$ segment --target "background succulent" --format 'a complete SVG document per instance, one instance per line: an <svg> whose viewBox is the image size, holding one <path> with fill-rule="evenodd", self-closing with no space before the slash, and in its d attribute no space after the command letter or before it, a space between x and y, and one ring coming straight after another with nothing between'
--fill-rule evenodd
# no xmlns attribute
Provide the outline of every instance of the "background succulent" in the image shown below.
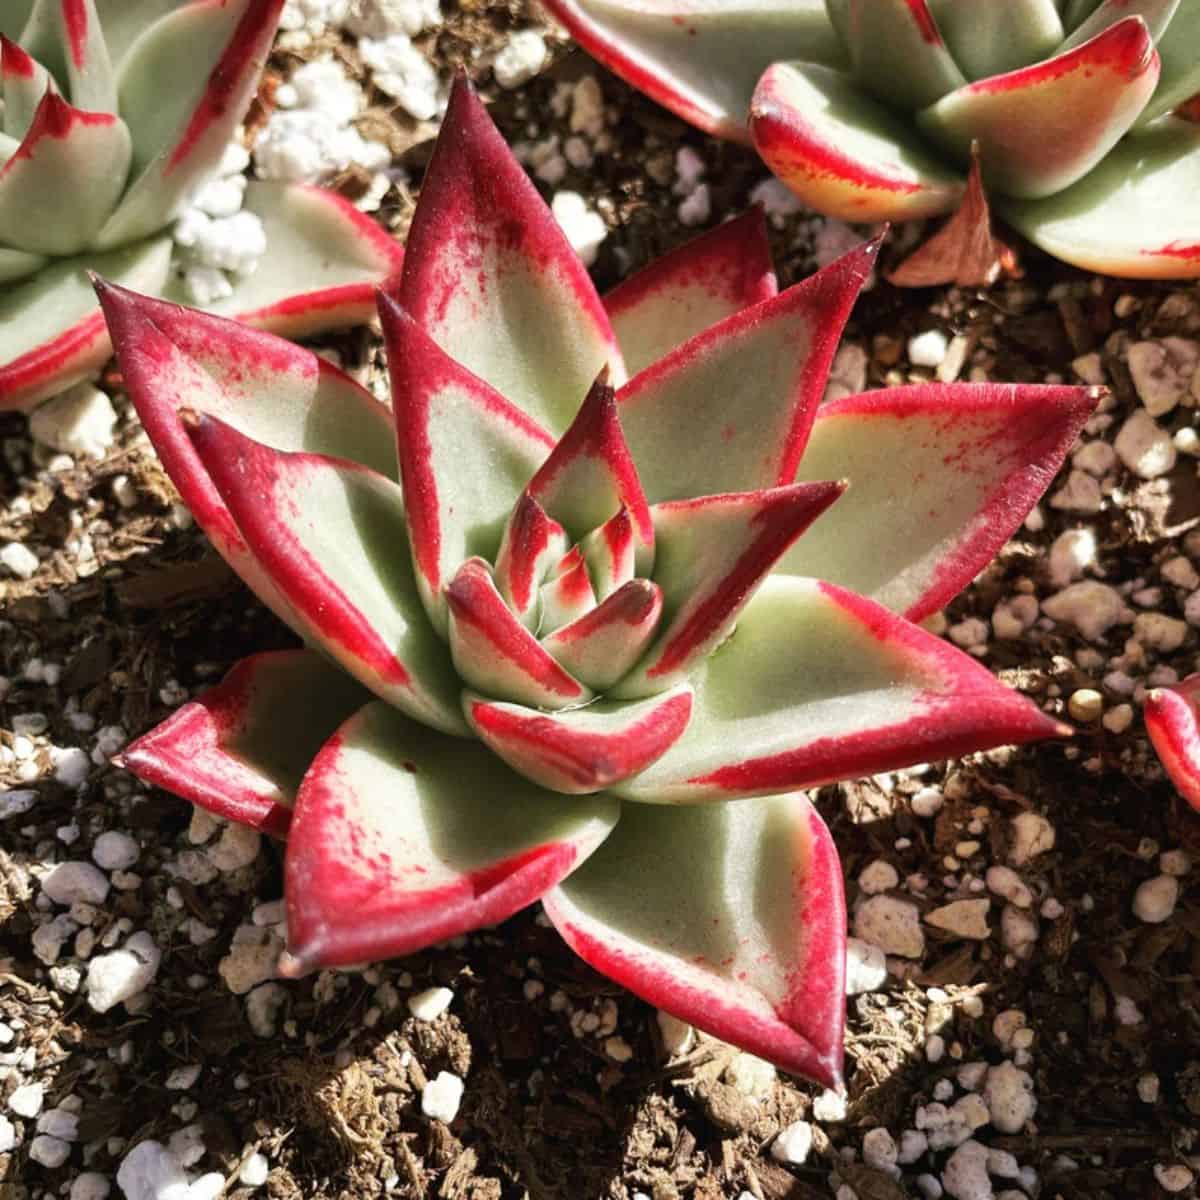
<svg viewBox="0 0 1200 1200"><path fill-rule="evenodd" d="M1153 689L1146 695L1144 711L1147 732L1162 763L1179 792L1193 808L1200 810L1200 674L1192 674L1175 685Z"/></svg>
<svg viewBox="0 0 1200 1200"><path fill-rule="evenodd" d="M0 408L28 407L97 369L111 353L107 333L86 275L89 269L150 294L180 295L168 225L219 166L251 100L274 35L283 0L6 0L0 7L0 82L4 104L0 151ZM213 305L215 310L296 336L370 315L374 285L399 267L400 249L375 225L330 191L252 181L244 205L262 221L267 254L253 273L236 278L231 294Z"/></svg>
<svg viewBox="0 0 1200 1200"><path fill-rule="evenodd" d="M897 220L946 214L960 202L972 140L979 143L984 177L1004 216L1038 245L1060 258L1094 270L1129 276L1188 277L1200 274L1200 219L1191 200L1200 184L1200 128L1172 114L1200 88L1200 0L739 0L719 5L702 0L547 0L547 5L591 53L627 80L702 129L753 143L771 169L813 208L849 221Z"/></svg>
<svg viewBox="0 0 1200 1200"><path fill-rule="evenodd" d="M826 829L800 788L1063 730L962 652L910 623L936 610L985 564L1048 484L1096 399L1085 388L934 384L854 396L818 408L841 328L872 265L873 243L778 295L759 213L729 223L645 269L602 301L551 216L465 83L457 85L422 189L399 286L380 297L395 413L314 354L259 332L102 283L100 292L127 387L166 467L213 544L312 649L255 656L124 753L131 770L219 813L287 836L288 971L400 954L499 919L540 898L566 940L591 964L659 1006L795 1071L832 1083L840 1078L845 922L840 868Z"/></svg>

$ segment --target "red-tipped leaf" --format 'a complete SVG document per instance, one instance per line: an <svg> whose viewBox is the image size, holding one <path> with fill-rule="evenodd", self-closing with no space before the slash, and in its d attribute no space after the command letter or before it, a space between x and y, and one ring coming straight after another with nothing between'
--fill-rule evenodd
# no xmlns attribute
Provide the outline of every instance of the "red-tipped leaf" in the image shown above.
<svg viewBox="0 0 1200 1200"><path fill-rule="evenodd" d="M1153 689L1146 696L1144 710L1146 728L1155 749L1172 782L1191 807L1200 811L1200 697L1200 674L1193 674L1174 686Z"/></svg>

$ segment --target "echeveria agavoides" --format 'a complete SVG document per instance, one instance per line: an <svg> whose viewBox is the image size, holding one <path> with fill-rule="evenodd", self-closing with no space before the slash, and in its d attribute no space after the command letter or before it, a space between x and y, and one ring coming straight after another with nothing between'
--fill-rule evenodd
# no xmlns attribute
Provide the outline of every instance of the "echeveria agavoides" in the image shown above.
<svg viewBox="0 0 1200 1200"><path fill-rule="evenodd" d="M0 0L0 96L4 100L0 137L0 409L28 408L101 367L112 350L88 277L89 270L150 295L176 296L179 285L169 224L218 166L253 98L285 0ZM375 286L399 270L402 252L395 240L333 192L310 186L251 181L243 206L261 220L267 249L256 270L233 281L232 294L212 304L213 310L292 337L359 322L372 316Z"/></svg>
<svg viewBox="0 0 1200 1200"><path fill-rule="evenodd" d="M1200 0L588 0L545 0L586 50L648 95L705 131L753 143L768 166L811 207L849 221L901 220L946 214L961 202L972 141L978 143L988 193L1008 220L1047 252L1088 269L1119 275L1158 278L1200 276L1200 215L1191 198L1200 190L1200 128L1174 113L1200 89Z"/></svg>
<svg viewBox="0 0 1200 1200"><path fill-rule="evenodd" d="M378 297L392 381L393 412L317 355L260 332L103 283L99 289L126 385L170 475L215 546L309 648L255 656L124 752L130 770L222 815L287 837L288 971L395 956L502 919L536 900L586 961L653 1003L786 1068L834 1085L841 1074L845 921L841 869L827 830L801 788L1063 731L1061 726L966 655L912 623L937 610L985 565L1050 482L1097 396L1064 386L916 385L820 403L833 353L878 247L869 244L778 294L759 212L731 221L651 265L603 299L468 86L458 83L424 182L399 283Z"/></svg>

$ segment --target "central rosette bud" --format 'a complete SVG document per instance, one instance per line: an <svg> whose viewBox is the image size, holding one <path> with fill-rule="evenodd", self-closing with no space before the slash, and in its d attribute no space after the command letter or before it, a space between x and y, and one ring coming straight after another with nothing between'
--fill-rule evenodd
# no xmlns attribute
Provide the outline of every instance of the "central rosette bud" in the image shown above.
<svg viewBox="0 0 1200 1200"><path fill-rule="evenodd" d="M484 696L546 710L577 709L608 693L648 696L669 689L674 679L627 681L633 692L622 692L620 686L643 659L658 633L663 611L663 590L650 578L655 556L654 522L621 432L613 390L602 372L574 422L519 497L505 525L494 563L473 556L461 565L447 586L448 636L453 661L464 682Z"/></svg>

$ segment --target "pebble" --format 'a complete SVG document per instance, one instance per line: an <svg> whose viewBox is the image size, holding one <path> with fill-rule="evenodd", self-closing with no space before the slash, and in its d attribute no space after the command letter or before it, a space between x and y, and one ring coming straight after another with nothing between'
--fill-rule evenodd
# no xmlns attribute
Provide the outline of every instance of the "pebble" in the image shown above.
<svg viewBox="0 0 1200 1200"><path fill-rule="evenodd" d="M804 1121L796 1121L784 1128L772 1142L769 1153L776 1161L789 1165L802 1165L807 1160L812 1148L813 1132L811 1125Z"/></svg>
<svg viewBox="0 0 1200 1200"><path fill-rule="evenodd" d="M187 1200L216 1200L226 1192L225 1176L219 1172L208 1172L195 1179L189 1186L187 1194Z"/></svg>
<svg viewBox="0 0 1200 1200"><path fill-rule="evenodd" d="M169 1073L165 1082L165 1087L169 1090L188 1090L197 1082L202 1070L202 1064L197 1063L176 1067Z"/></svg>
<svg viewBox="0 0 1200 1200"><path fill-rule="evenodd" d="M442 1070L434 1079L426 1083L422 1091L421 1100L422 1113L427 1117L449 1123L454 1119L457 1114L464 1091L464 1083L456 1074Z"/></svg>
<svg viewBox="0 0 1200 1200"><path fill-rule="evenodd" d="M1161 874L1143 882L1136 890L1133 901L1133 912L1141 922L1156 924L1161 923L1170 918L1174 911L1178 900L1180 888L1178 878L1172 875Z"/></svg>
<svg viewBox="0 0 1200 1200"><path fill-rule="evenodd" d="M1153 1171L1155 1179L1163 1190L1169 1193L1175 1193L1182 1192L1190 1186L1194 1178L1193 1172L1187 1167L1181 1164L1168 1165L1164 1164L1155 1164Z"/></svg>
<svg viewBox="0 0 1200 1200"><path fill-rule="evenodd" d="M49 1169L54 1169L63 1165L67 1160L70 1154L70 1144L54 1136L42 1134L33 1138L29 1148L29 1156L31 1160Z"/></svg>
<svg viewBox="0 0 1200 1200"><path fill-rule="evenodd" d="M17 1144L16 1128L8 1117L0 1115L0 1155L10 1152Z"/></svg>
<svg viewBox="0 0 1200 1200"><path fill-rule="evenodd" d="M988 1171L988 1149L979 1142L968 1140L960 1145L949 1158L942 1172L942 1183L947 1194L957 1200L991 1200L994 1194Z"/></svg>
<svg viewBox="0 0 1200 1200"><path fill-rule="evenodd" d="M1142 341L1131 344L1127 351L1126 360L1135 389L1146 411L1156 417L1172 411L1188 393L1190 381L1200 358L1200 345L1193 341L1176 337L1169 337L1158 341Z"/></svg>
<svg viewBox="0 0 1200 1200"><path fill-rule="evenodd" d="M107 898L110 887L109 879L98 867L88 862L71 861L58 864L42 879L42 890L55 903L68 906L78 901L99 905Z"/></svg>
<svg viewBox="0 0 1200 1200"><path fill-rule="evenodd" d="M847 942L846 979L846 995L855 995L875 991L883 986L887 979L886 955L882 949L857 937L848 937Z"/></svg>
<svg viewBox="0 0 1200 1200"><path fill-rule="evenodd" d="M891 1134L886 1128L878 1127L867 1132L863 1137L862 1146L863 1159L868 1166L888 1174L895 1174L898 1155L898 1148Z"/></svg>
<svg viewBox="0 0 1200 1200"><path fill-rule="evenodd" d="M814 1099L812 1107L812 1116L817 1120L822 1122L837 1123L845 1120L847 1113L847 1097L844 1091L833 1089L825 1089Z"/></svg>
<svg viewBox="0 0 1200 1200"><path fill-rule="evenodd" d="M1159 1097L1161 1084L1158 1075L1151 1073L1144 1073L1137 1078L1136 1089L1140 1102L1147 1104L1155 1104Z"/></svg>
<svg viewBox="0 0 1200 1200"><path fill-rule="evenodd" d="M1007 866L995 865L988 868L985 877L985 882L989 891L1000 896L1021 908L1031 907L1033 900L1032 893L1015 870Z"/></svg>
<svg viewBox="0 0 1200 1200"><path fill-rule="evenodd" d="M775 1067L770 1063L749 1053L739 1052L731 1061L724 1071L724 1079L740 1093L758 1099L764 1098L771 1093L776 1077Z"/></svg>
<svg viewBox="0 0 1200 1200"><path fill-rule="evenodd" d="M695 1041L695 1031L690 1024L663 1010L657 1010L656 1019L660 1032L664 1049L668 1056L675 1057L687 1053L692 1047Z"/></svg>
<svg viewBox="0 0 1200 1200"><path fill-rule="evenodd" d="M1089 688L1080 688L1073 692L1068 701L1068 712L1073 719L1085 723L1093 722L1100 718L1103 712L1103 697L1099 691Z"/></svg>
<svg viewBox="0 0 1200 1200"><path fill-rule="evenodd" d="M1090 580L1073 583L1042 602L1042 611L1054 620L1070 623L1089 641L1096 641L1124 617L1126 606L1120 594L1109 585Z"/></svg>
<svg viewBox="0 0 1200 1200"><path fill-rule="evenodd" d="M590 266L595 262L599 247L607 236L608 231L603 219L599 214L589 207L587 201L580 193L564 190L554 194L551 204L551 211L570 244L585 265Z"/></svg>
<svg viewBox="0 0 1200 1200"><path fill-rule="evenodd" d="M92 958L89 963L86 984L88 1002L94 1011L102 1013L141 994L155 978L161 959L161 951L150 934L143 930L131 935L121 949Z"/></svg>
<svg viewBox="0 0 1200 1200"><path fill-rule="evenodd" d="M949 346L949 339L941 330L933 329L919 334L911 338L908 343L908 359L914 366L931 367L938 367L945 357Z"/></svg>
<svg viewBox="0 0 1200 1200"><path fill-rule="evenodd" d="M20 1085L11 1094L8 1099L8 1108L17 1115L27 1118L34 1118L41 1112L44 1099L44 1089L40 1082Z"/></svg>
<svg viewBox="0 0 1200 1200"><path fill-rule="evenodd" d="M111 1189L111 1184L107 1177L97 1172L88 1171L80 1174L72 1182L69 1194L69 1200L105 1200Z"/></svg>
<svg viewBox="0 0 1200 1200"><path fill-rule="evenodd" d="M1123 424L1114 441L1114 447L1120 459L1131 472L1144 479L1153 479L1167 473L1174 467L1177 457L1177 451L1170 434L1157 423L1148 411L1141 409L1135 411Z"/></svg>
<svg viewBox="0 0 1200 1200"><path fill-rule="evenodd" d="M408 998L407 1005L410 1013L416 1019L429 1022L435 1020L449 1007L454 997L453 991L445 987L435 987L414 994Z"/></svg>
<svg viewBox="0 0 1200 1200"><path fill-rule="evenodd" d="M267 1157L260 1152L255 1152L244 1161L238 1175L239 1182L250 1187L259 1187L267 1181L270 1169Z"/></svg>
<svg viewBox="0 0 1200 1200"><path fill-rule="evenodd" d="M1004 907L1001 916L1001 931L1002 941L1006 948L1017 957L1023 959L1031 955L1036 944L1039 933L1039 925L1035 915L1010 904Z"/></svg>
<svg viewBox="0 0 1200 1200"><path fill-rule="evenodd" d="M1138 613L1134 621L1134 635L1144 645L1161 653L1169 653L1178 649L1182 644L1188 632L1188 626L1185 621L1156 612Z"/></svg>
<svg viewBox="0 0 1200 1200"><path fill-rule="evenodd" d="M32 412L29 419L30 432L37 441L63 453L101 458L114 444L117 415L108 396L88 381L76 385L46 401Z"/></svg>
<svg viewBox="0 0 1200 1200"><path fill-rule="evenodd" d="M533 78L541 69L547 58L547 48L544 38L535 30L524 30L514 34L496 57L492 67L497 82L505 89L513 89Z"/></svg>
<svg viewBox="0 0 1200 1200"><path fill-rule="evenodd" d="M899 882L899 874L891 864L883 860L875 860L864 868L858 876L858 883L861 890L868 895L872 895L884 892L896 887Z"/></svg>
<svg viewBox="0 0 1200 1200"><path fill-rule="evenodd" d="M1093 531L1089 529L1074 529L1063 532L1052 544L1049 553L1049 577L1054 586L1064 588L1083 574L1085 570L1096 563L1097 547Z"/></svg>
<svg viewBox="0 0 1200 1200"><path fill-rule="evenodd" d="M38 558L34 553L21 543L9 542L0 547L0 566L4 566L16 577L23 580L31 579L38 567Z"/></svg>
<svg viewBox="0 0 1200 1200"><path fill-rule="evenodd" d="M991 1124L1001 1133L1018 1134L1037 1111L1037 1100L1033 1093L1034 1083L1030 1075L1009 1061L989 1068L983 1091L983 1099L987 1106Z"/></svg>
<svg viewBox="0 0 1200 1200"><path fill-rule="evenodd" d="M126 1154L117 1171L116 1182L127 1200L188 1200L188 1179L182 1166L163 1144L151 1139L137 1144Z"/></svg>
<svg viewBox="0 0 1200 1200"><path fill-rule="evenodd" d="M259 928L252 925L240 925L234 934L229 953L218 963L218 972L231 992L242 996L258 985L275 977L278 960L283 947L282 941L271 928Z"/></svg>
<svg viewBox="0 0 1200 1200"><path fill-rule="evenodd" d="M925 917L926 922L932 926L954 934L962 938L978 940L986 939L991 932L987 918L991 903L987 898L954 901L931 911Z"/></svg>
<svg viewBox="0 0 1200 1200"><path fill-rule="evenodd" d="M1056 832L1054 827L1043 815L1027 811L1017 815L1010 823L1011 841L1009 852L1009 862L1017 867L1024 866L1035 858L1053 849L1056 842Z"/></svg>
<svg viewBox="0 0 1200 1200"><path fill-rule="evenodd" d="M127 834L116 831L107 831L100 834L96 839L92 849L92 859L102 870L125 870L133 866L138 860L140 850L137 841Z"/></svg>
<svg viewBox="0 0 1200 1200"><path fill-rule="evenodd" d="M872 896L856 908L854 916L854 932L857 937L877 947L886 954L909 958L918 958L923 954L925 942L917 906L907 901L886 895Z"/></svg>

